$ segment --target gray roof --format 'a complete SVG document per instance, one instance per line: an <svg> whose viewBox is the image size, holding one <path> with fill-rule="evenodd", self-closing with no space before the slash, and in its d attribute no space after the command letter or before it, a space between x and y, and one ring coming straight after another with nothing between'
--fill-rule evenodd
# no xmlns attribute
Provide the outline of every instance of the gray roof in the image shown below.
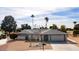
<svg viewBox="0 0 79 59"><path fill-rule="evenodd" d="M67 34L64 32L62 32L58 30L52 30L51 29L41 32L41 34Z"/></svg>
<svg viewBox="0 0 79 59"><path fill-rule="evenodd" d="M26 29L28 30L23 30L20 32L18 33L21 34L39 34L43 31L45 31L45 29Z"/></svg>
<svg viewBox="0 0 79 59"><path fill-rule="evenodd" d="M58 30L45 29L27 29L29 30L24 30L19 33L22 34L42 34L40 35L47 34L67 34Z"/></svg>
<svg viewBox="0 0 79 59"><path fill-rule="evenodd" d="M20 32L18 33L20 34L32 34L34 33L30 30L24 30Z"/></svg>

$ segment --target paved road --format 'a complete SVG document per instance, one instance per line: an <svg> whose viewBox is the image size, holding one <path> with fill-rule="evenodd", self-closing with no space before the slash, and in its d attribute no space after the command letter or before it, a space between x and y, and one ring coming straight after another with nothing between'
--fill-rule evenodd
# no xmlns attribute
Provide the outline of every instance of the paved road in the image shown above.
<svg viewBox="0 0 79 59"><path fill-rule="evenodd" d="M53 50L58 51L79 51L79 47L78 47L74 44L51 44L53 49Z"/></svg>

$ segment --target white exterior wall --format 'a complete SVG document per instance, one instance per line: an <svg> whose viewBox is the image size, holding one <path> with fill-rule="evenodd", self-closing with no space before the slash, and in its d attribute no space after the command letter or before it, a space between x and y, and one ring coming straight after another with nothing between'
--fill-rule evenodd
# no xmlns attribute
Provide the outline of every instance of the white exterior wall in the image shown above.
<svg viewBox="0 0 79 59"><path fill-rule="evenodd" d="M64 38L64 33L63 35L59 34L58 36L58 34L56 35L52 34L54 35L48 35L48 41L64 41L65 37ZM28 35L28 38L31 39L39 39L40 42L42 37L42 42L44 39L44 35L40 36L41 35L32 35L32 38L31 35ZM18 35L23 39L25 39L26 35ZM65 34L65 36L66 36L66 35Z"/></svg>
<svg viewBox="0 0 79 59"><path fill-rule="evenodd" d="M25 39L26 35L18 35L18 37L16 38L21 39Z"/></svg>
<svg viewBox="0 0 79 59"><path fill-rule="evenodd" d="M40 35L32 35L32 39L40 39L39 36Z"/></svg>
<svg viewBox="0 0 79 59"><path fill-rule="evenodd" d="M42 42L44 39L44 35L42 35Z"/></svg>
<svg viewBox="0 0 79 59"><path fill-rule="evenodd" d="M51 36L49 34L48 36L48 41L52 40L51 39Z"/></svg>
<svg viewBox="0 0 79 59"><path fill-rule="evenodd" d="M28 38L31 39L32 39L30 34L29 36L28 34Z"/></svg>
<svg viewBox="0 0 79 59"><path fill-rule="evenodd" d="M39 34L39 41L41 41L41 36Z"/></svg>

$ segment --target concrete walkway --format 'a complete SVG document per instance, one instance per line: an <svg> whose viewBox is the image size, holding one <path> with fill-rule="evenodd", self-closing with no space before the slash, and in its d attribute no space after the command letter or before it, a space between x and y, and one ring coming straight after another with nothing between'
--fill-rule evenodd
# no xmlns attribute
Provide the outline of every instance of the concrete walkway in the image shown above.
<svg viewBox="0 0 79 59"><path fill-rule="evenodd" d="M74 44L51 44L52 47L54 51L79 51L79 47L78 47Z"/></svg>

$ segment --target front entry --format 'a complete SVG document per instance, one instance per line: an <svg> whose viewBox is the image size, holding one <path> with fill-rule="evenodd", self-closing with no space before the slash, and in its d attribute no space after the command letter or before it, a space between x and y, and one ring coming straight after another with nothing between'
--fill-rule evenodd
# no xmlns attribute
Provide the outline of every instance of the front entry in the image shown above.
<svg viewBox="0 0 79 59"><path fill-rule="evenodd" d="M29 39L27 34L25 37L25 40L28 40Z"/></svg>
<svg viewBox="0 0 79 59"><path fill-rule="evenodd" d="M48 35L44 35L44 41L46 41L47 43L48 39Z"/></svg>

